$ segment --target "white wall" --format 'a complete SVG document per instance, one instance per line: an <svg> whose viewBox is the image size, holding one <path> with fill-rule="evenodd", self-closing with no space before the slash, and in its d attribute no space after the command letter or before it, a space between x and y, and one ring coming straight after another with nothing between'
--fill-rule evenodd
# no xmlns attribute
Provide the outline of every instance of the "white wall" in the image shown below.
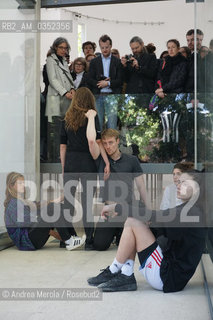
<svg viewBox="0 0 213 320"><path fill-rule="evenodd" d="M1 152L0 163L0 227L4 225L3 218L3 203L5 196L5 182L7 173L11 171L15 171L23 173L30 173L35 174L36 142L35 134L36 130L35 120L37 112L35 104L35 73L36 68L35 64L37 51L35 49L36 47L35 34L22 32L18 33L14 30L11 32L0 32L0 68L1 72L0 81L0 111L1 115L0 120L0 148ZM17 10L18 4L15 0L8 0L6 9L2 7L0 2L1 20L11 20L13 23L12 27L16 29L15 20L35 20L35 10Z"/></svg>
<svg viewBox="0 0 213 320"><path fill-rule="evenodd" d="M72 47L71 55L73 60L77 55L77 23L84 23L86 27L86 39L96 42L98 45L98 40L101 35L106 33L113 39L113 47L118 48L121 54L130 53L129 46L129 41L133 36L138 35L144 40L145 44L153 42L157 48L157 57L162 51L166 49L166 41L171 38L176 38L180 41L181 45L186 45L185 35L188 29L194 28L194 3L185 4L185 0L171 0L173 1L152 2L108 5L80 7L74 7L58 9L42 9L42 17L53 19L58 15L63 19L73 19L73 15L68 11L77 12L87 16L73 20L74 29L72 34L66 34L67 37ZM203 30L205 35L203 43L207 46L211 38L213 37L211 31L213 24L207 21L213 19L213 0L205 0L205 3L197 3L197 27ZM48 47L51 43L58 35L54 34L50 35L42 34L41 61L43 64L45 60L44 54L48 49ZM90 17L103 18L111 20L134 22L131 24L129 23L120 23L104 21L99 21ZM133 24L136 22L164 22L164 25L153 25Z"/></svg>

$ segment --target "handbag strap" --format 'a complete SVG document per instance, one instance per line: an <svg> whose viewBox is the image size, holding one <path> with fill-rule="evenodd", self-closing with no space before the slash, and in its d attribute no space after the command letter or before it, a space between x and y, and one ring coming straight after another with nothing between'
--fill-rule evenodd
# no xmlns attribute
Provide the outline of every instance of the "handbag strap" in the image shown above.
<svg viewBox="0 0 213 320"><path fill-rule="evenodd" d="M74 90L74 83L73 82L68 76L64 69L60 67L62 66L59 65L59 60L58 59L54 59L52 56L53 60L55 60L58 66L62 71L65 76L66 76L70 83L73 87Z"/></svg>

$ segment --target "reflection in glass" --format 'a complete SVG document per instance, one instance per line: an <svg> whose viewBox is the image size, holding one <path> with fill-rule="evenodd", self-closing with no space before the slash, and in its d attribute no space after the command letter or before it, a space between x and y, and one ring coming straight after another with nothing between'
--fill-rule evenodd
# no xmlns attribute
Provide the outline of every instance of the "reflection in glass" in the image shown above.
<svg viewBox="0 0 213 320"><path fill-rule="evenodd" d="M111 95L107 96L107 102L110 106L112 113L118 117L117 129L120 131L121 139L121 148L123 152L131 153L137 156L141 162L154 162L158 163L167 162L177 162L183 160L190 161L194 161L194 104L193 95L189 94L168 94L164 99L158 100L153 109L149 110L150 95L145 94L131 95ZM197 112L198 122L198 137L197 141L199 153L198 154L198 162L202 162L211 161L213 151L212 138L212 127L213 123L212 112L212 106L213 94L204 95L199 93L198 98ZM51 131L51 149L53 153L58 149L54 144L59 133L60 129L60 123L56 132ZM49 153L49 158L59 159L59 154L53 157ZM109 119L105 118L105 125Z"/></svg>

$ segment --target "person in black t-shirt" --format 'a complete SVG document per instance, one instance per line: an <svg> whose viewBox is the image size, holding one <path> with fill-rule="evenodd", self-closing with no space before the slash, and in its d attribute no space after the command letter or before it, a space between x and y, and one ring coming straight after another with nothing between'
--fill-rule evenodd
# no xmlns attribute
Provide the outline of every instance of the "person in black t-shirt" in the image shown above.
<svg viewBox="0 0 213 320"><path fill-rule="evenodd" d="M137 201L134 192L134 183L136 184L139 195L142 201L138 200L139 206L144 206L144 203L147 204L147 197L145 185L143 177L143 172L138 159L134 156L121 153L119 149L119 132L114 129L107 129L102 132L101 137L102 144L107 154L110 165L110 175L104 184L99 197L103 203L121 202L127 206L131 205ZM123 221L116 223L110 219L105 223L102 219L97 223L94 235L94 249L102 251L108 249L116 235L116 244L118 245L123 228ZM99 153L90 152L95 160L96 158L96 164L99 172L104 172L104 162L99 150ZM91 138L88 143L94 146L95 140ZM103 181L100 173L100 181ZM95 127L90 129L95 131Z"/></svg>
<svg viewBox="0 0 213 320"><path fill-rule="evenodd" d="M95 189L94 184L92 192L89 197L90 184L88 183L96 182L97 178L97 170L95 162L90 153L87 137L87 127L90 126L90 120L95 128L94 139L100 139L99 123L95 106L95 98L89 89L85 87L77 89L71 104L62 123L60 137L60 154L62 170L64 177L65 208L70 210L71 218L74 214L74 202L77 186L80 179L82 187L81 199L83 214L83 223L86 235L86 240L85 249L89 251L92 247L93 241L94 223L92 213L92 202ZM94 115L88 121L87 113L89 110Z"/></svg>
<svg viewBox="0 0 213 320"><path fill-rule="evenodd" d="M98 286L103 292L124 291L132 291L137 289L137 286L133 271L135 257L137 252L141 267L139 269L149 284L154 288L162 291L166 293L179 291L184 288L193 275L201 258L203 250L205 246L206 230L204 226L204 219L202 209L202 201L203 203L202 190L198 184L199 178L198 173L189 171L180 176L177 194L184 203L176 208L172 213L174 218L169 220L171 212L167 210L156 214L152 213L152 222L154 217L156 221L168 219L163 223L166 227L158 228L150 228L144 217L144 213L140 212L143 216L143 222L139 217L135 218L135 211L132 207L131 216L126 221L117 253L113 263L97 276L87 280L90 285ZM105 206L102 211L102 216L107 217L110 215L119 215L124 213L125 209L118 204ZM159 245L156 237L163 234L166 240L163 248L162 243Z"/></svg>

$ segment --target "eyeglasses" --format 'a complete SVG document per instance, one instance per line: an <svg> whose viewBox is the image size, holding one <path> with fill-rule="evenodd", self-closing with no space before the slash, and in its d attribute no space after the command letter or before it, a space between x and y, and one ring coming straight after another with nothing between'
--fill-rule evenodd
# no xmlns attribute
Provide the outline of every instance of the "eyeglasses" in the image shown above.
<svg viewBox="0 0 213 320"><path fill-rule="evenodd" d="M75 66L82 66L82 63L75 63Z"/></svg>
<svg viewBox="0 0 213 320"><path fill-rule="evenodd" d="M117 55L119 53L113 52L110 53L113 55Z"/></svg>
<svg viewBox="0 0 213 320"><path fill-rule="evenodd" d="M68 48L69 47L59 46L57 47L62 50L67 50Z"/></svg>

